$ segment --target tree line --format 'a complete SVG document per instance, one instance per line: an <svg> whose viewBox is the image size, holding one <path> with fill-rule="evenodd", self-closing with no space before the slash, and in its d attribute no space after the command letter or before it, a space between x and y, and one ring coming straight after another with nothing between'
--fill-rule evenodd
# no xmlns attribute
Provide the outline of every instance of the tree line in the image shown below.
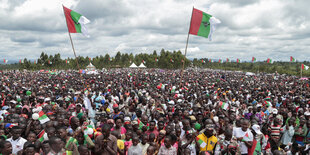
<svg viewBox="0 0 310 155"><path fill-rule="evenodd" d="M124 68L128 67L133 63L139 65L142 63L149 68L176 69L181 69L183 65L183 60L185 63L185 68L190 67L206 68L228 70L234 70L256 72L261 72L272 73L277 72L281 74L300 75L301 71L301 64L306 64L304 65L310 66L310 62L284 62L278 61L271 63L267 63L267 61L259 62L251 63L253 62L244 62L240 63L234 62L229 62L223 61L221 62L206 58L200 59L196 58L192 60L185 58L181 51L167 51L162 49L158 55L156 49L150 54L142 53L134 55L132 54L117 52L117 54L113 57L108 54L97 56L92 58L88 57L78 56L77 59L80 69L85 69L87 65L91 63L98 69L107 68L105 69L116 68ZM42 52L39 58L35 60L29 60L25 58L18 63L4 65L0 65L0 70L9 69L21 70L25 69L30 70L43 70L41 69L50 70L56 69L60 70L78 69L75 57L73 58L61 59L61 55L58 53L54 55L49 55L46 53ZM304 76L310 76L309 70L303 70L302 72Z"/></svg>

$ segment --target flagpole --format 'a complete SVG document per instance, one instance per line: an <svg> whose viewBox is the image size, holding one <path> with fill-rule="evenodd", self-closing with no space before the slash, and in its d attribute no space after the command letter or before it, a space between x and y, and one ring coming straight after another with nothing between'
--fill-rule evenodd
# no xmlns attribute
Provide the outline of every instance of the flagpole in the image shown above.
<svg viewBox="0 0 310 155"><path fill-rule="evenodd" d="M194 5L192 9L192 14L190 20L191 18L190 23L190 24L187 38L185 52L184 57L183 64L181 72L181 79L180 86L181 86L183 79L184 69L186 56L187 54L187 50L189 38L189 34L191 26L191 24L193 13Z"/></svg>
<svg viewBox="0 0 310 155"><path fill-rule="evenodd" d="M70 40L72 47L72 48L75 58L78 70L80 74L81 81L83 82L83 88L84 86L83 90L85 87L85 85L81 77L82 77L82 73L80 73L80 69L78 61L75 50L71 35L69 31L67 20L64 8L64 5L62 5L63 7L63 9L66 21L68 32Z"/></svg>
<svg viewBox="0 0 310 155"><path fill-rule="evenodd" d="M301 65L300 69L301 67L301 79L302 77L302 70L303 70Z"/></svg>

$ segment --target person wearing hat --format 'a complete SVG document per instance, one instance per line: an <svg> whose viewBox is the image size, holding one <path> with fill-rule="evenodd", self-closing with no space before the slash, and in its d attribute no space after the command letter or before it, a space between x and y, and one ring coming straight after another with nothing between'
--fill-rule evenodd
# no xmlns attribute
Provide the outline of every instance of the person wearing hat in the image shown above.
<svg viewBox="0 0 310 155"><path fill-rule="evenodd" d="M256 124L254 124L251 129L252 132L254 137L253 142L253 144L251 148L248 153L250 154L254 154L254 152L257 154L261 154L262 150L261 148L264 148L267 144L267 142L263 134L260 129L260 126Z"/></svg>
<svg viewBox="0 0 310 155"><path fill-rule="evenodd" d="M240 155L240 148L238 144L238 143L234 137L232 137L232 129L227 129L224 133L224 138L219 140L218 144L216 145L215 152L214 154L217 155L223 154L224 155L231 155L235 154L236 155Z"/></svg>

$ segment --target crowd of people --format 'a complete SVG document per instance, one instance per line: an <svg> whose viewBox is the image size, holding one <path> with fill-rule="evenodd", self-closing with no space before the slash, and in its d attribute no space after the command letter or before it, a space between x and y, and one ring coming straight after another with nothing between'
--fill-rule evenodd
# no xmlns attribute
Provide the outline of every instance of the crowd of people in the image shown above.
<svg viewBox="0 0 310 155"><path fill-rule="evenodd" d="M219 155L272 154L276 155L287 154L309 154L310 144L310 94L309 81L300 79L295 76L263 73L250 75L240 72L213 70L198 70L191 69L185 70L183 77L179 70L146 69L142 70L128 69L112 69L98 74L83 74L73 71L60 71L55 74L30 71L0 71L0 86L1 90L0 101L1 106L0 117L1 122L0 131L0 155L92 155L197 155L212 154Z"/></svg>

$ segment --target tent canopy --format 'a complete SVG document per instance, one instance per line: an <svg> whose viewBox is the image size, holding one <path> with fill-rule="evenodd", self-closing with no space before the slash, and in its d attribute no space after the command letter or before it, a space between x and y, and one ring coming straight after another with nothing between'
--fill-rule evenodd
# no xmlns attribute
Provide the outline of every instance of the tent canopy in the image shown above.
<svg viewBox="0 0 310 155"><path fill-rule="evenodd" d="M146 68L146 67L142 62L139 67L140 68Z"/></svg>
<svg viewBox="0 0 310 155"><path fill-rule="evenodd" d="M137 68L137 65L134 63L133 63L128 67L131 68Z"/></svg>

